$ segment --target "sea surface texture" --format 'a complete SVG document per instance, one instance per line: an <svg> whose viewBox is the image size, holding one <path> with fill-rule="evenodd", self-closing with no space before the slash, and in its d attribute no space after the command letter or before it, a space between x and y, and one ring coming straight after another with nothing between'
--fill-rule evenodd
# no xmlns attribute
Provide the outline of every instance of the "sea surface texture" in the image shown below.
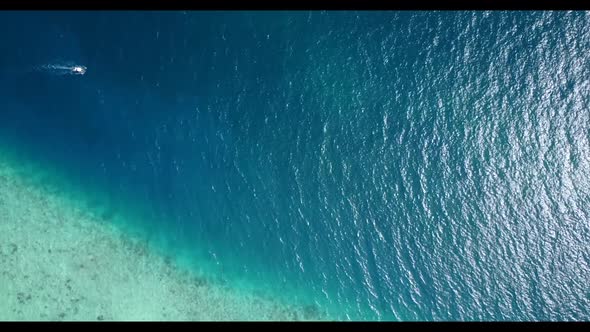
<svg viewBox="0 0 590 332"><path fill-rule="evenodd" d="M586 12L370 12L332 11L154 12L28 12L0 12L0 147L13 161L35 164L25 176L29 182L56 188L70 203L95 214L101 222L149 243L176 263L237 294L251 294L304 309L302 314L283 319L380 320L590 320L590 14ZM85 241L81 232L67 244L91 252L98 242ZM5 226L26 210L12 210L0 220ZM9 243L1 243L4 254L20 255ZM104 282L85 286L90 293L109 286ZM255 311L238 319L260 319ZM17 188L1 194L6 203ZM10 262L26 261L23 255ZM11 207L22 201L12 198Z"/></svg>

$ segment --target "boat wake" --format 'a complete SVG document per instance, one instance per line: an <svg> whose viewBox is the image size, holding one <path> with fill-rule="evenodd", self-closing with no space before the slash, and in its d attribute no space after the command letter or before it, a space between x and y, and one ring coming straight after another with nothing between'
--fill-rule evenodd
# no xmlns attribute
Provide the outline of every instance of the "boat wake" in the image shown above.
<svg viewBox="0 0 590 332"><path fill-rule="evenodd" d="M87 67L82 65L78 65L72 64L73 65L53 64L44 64L46 65L41 65L34 68L34 70L40 72L45 72L54 75L83 75L87 72Z"/></svg>

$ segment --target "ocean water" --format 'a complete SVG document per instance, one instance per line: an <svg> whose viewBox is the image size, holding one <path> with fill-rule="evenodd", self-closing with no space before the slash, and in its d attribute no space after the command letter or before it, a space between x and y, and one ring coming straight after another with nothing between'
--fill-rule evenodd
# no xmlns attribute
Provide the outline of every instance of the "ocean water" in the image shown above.
<svg viewBox="0 0 590 332"><path fill-rule="evenodd" d="M199 269L237 289L258 292L321 311L338 320L589 320L590 313L590 14L586 12L351 12L347 11L215 12L4 12L0 13L0 143L46 167L70 194L124 229L138 230L191 268ZM40 68L48 65L87 66L85 75L64 75Z"/></svg>

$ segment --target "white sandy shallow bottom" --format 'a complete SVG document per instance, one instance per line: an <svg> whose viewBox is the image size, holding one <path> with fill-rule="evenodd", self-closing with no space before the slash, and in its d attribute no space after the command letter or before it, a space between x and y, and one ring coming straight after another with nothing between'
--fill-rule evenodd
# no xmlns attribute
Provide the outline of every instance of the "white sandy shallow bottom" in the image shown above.
<svg viewBox="0 0 590 332"><path fill-rule="evenodd" d="M230 290L220 285L208 282L176 266L163 256L151 251L148 246L84 211L57 194L40 186L29 185L13 165L0 157L0 320L91 320L274 320L319 319L314 309L289 307L271 300Z"/></svg>

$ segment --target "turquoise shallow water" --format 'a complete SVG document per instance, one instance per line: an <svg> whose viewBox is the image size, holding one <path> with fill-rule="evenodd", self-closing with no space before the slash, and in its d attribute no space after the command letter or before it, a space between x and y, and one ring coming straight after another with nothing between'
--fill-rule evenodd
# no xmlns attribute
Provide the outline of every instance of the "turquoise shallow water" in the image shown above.
<svg viewBox="0 0 590 332"><path fill-rule="evenodd" d="M5 144L52 169L65 189L122 227L136 228L182 258L185 264L201 268L237 287L266 292L289 301L312 303L337 319L376 320L587 320L590 307L588 246L590 242L589 87L590 16L584 12L82 12L23 13L1 13L0 36L10 51L1 55L1 135ZM24 68L67 61L87 66L86 75L59 75Z"/></svg>

